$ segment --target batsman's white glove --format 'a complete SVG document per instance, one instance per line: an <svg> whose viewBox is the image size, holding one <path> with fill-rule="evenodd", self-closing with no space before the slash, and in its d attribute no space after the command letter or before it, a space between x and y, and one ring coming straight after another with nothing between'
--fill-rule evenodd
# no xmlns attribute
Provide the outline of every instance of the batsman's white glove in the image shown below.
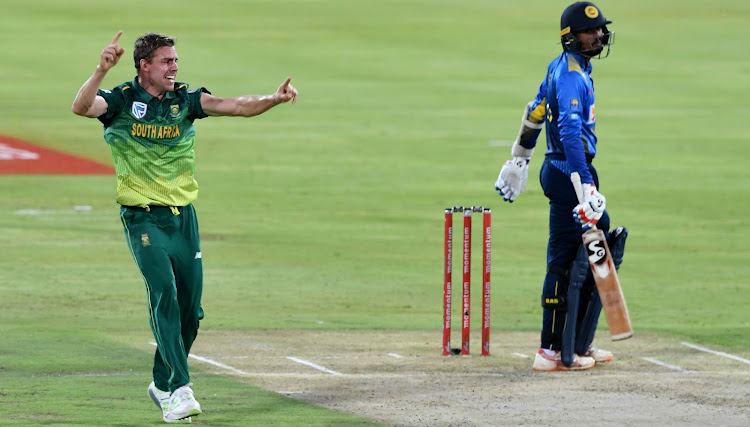
<svg viewBox="0 0 750 427"><path fill-rule="evenodd" d="M503 198L504 201L513 202L517 196L521 194L525 189L528 178L528 166L530 159L529 157L514 157L513 159L506 161L501 170L495 184L495 188Z"/></svg>
<svg viewBox="0 0 750 427"><path fill-rule="evenodd" d="M573 210L573 215L576 222L581 225L584 231L594 228L605 211L606 205L606 200L604 196L597 191L596 187L592 184L582 184L584 202L576 206Z"/></svg>

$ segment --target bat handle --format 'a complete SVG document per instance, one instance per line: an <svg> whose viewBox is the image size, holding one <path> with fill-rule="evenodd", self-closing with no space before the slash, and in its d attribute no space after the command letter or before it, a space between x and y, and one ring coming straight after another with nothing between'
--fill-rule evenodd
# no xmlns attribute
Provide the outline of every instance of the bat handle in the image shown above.
<svg viewBox="0 0 750 427"><path fill-rule="evenodd" d="M580 204L584 203L584 198L581 179L578 172L572 172L570 178L572 183L577 197Z"/></svg>

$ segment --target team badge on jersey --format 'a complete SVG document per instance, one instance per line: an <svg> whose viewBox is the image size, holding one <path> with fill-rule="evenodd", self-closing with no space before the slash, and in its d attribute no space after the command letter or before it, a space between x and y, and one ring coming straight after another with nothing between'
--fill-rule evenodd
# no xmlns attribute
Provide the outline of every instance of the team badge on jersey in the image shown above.
<svg viewBox="0 0 750 427"><path fill-rule="evenodd" d="M147 233L145 233L141 235L141 239L143 247L146 247L151 245L149 238Z"/></svg>
<svg viewBox="0 0 750 427"><path fill-rule="evenodd" d="M180 113L180 106L178 105L170 105L170 111L171 117L174 121L175 120L179 119Z"/></svg>
<svg viewBox="0 0 750 427"><path fill-rule="evenodd" d="M147 109L147 105L145 103L139 102L133 102L131 110L131 114L137 119L142 119L146 114Z"/></svg>
<svg viewBox="0 0 750 427"><path fill-rule="evenodd" d="M581 107L580 103L578 99L572 98L570 101L570 111L575 112L579 112L581 111Z"/></svg>

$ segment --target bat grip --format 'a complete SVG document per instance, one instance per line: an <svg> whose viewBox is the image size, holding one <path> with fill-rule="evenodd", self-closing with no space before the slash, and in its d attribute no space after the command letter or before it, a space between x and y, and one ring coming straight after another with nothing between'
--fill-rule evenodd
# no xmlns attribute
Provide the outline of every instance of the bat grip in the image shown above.
<svg viewBox="0 0 750 427"><path fill-rule="evenodd" d="M572 183L579 203L580 204L584 203L584 198L581 179L578 172L572 172L570 178Z"/></svg>

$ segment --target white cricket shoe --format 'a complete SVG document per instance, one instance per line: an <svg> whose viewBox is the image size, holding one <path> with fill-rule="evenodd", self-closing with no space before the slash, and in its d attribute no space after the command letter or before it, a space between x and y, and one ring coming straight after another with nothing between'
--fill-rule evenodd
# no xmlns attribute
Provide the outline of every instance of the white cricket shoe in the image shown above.
<svg viewBox="0 0 750 427"><path fill-rule="evenodd" d="M166 412L168 407L171 394L169 391L163 391L157 388L154 382L151 382L148 388L148 394L157 406L158 408L162 409L163 417ZM184 418L178 421L181 423L191 423L192 421L191 417Z"/></svg>
<svg viewBox="0 0 750 427"><path fill-rule="evenodd" d="M193 392L191 388L192 383L188 383L188 384L179 388L172 393L166 409L163 413L163 420L168 423L183 422L182 420L195 416L200 415L202 411L199 403L195 400Z"/></svg>
<svg viewBox="0 0 750 427"><path fill-rule="evenodd" d="M587 351L582 356L593 358L597 363L603 363L608 362L613 360L613 353L607 350L601 349L596 347L590 346Z"/></svg>
<svg viewBox="0 0 750 427"><path fill-rule="evenodd" d="M161 390L156 387L154 382L152 381L148 388L148 394L157 406L157 407L163 411L165 411L168 405L170 397L170 392Z"/></svg>
<svg viewBox="0 0 750 427"><path fill-rule="evenodd" d="M564 365L561 359L561 352L557 350L553 356L547 355L544 350L540 348L537 353L533 365L533 370L538 371L577 371L586 370L592 368L596 363L594 359L590 357L576 355L574 354L573 362L570 367Z"/></svg>

